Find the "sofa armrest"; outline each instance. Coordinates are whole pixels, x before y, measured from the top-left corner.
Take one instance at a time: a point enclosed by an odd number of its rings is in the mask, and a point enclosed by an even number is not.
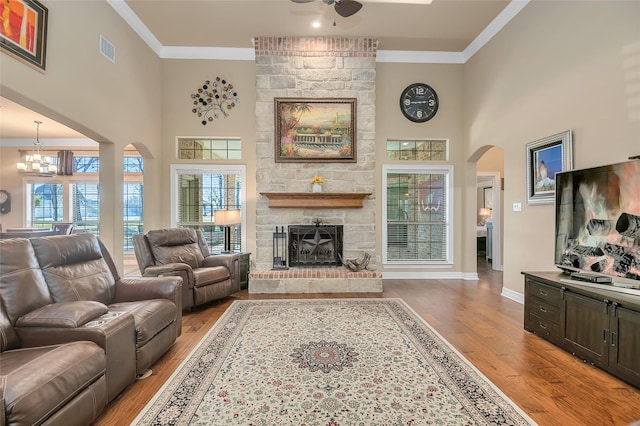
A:
[[[165,276],[161,277],[139,277],[121,278],[115,285],[115,296],[114,300],[116,303],[156,299],[166,299],[172,301],[181,311],[182,307],[182,278],[178,276]]]
[[[194,281],[193,270],[187,263],[170,263],[169,264],[147,267],[142,275],[144,277],[176,276],[182,277],[183,281],[183,286],[191,286]]]
[[[203,267],[225,266],[230,272],[232,288],[236,291],[240,291],[240,268],[239,264],[240,254],[234,253],[229,254],[215,254],[205,257],[203,263]]]
[[[107,391],[110,402],[130,384],[135,381],[136,369],[136,334],[133,314],[126,312],[110,311],[85,324],[75,328],[63,327],[39,327],[35,326],[23,327],[15,327],[23,348],[30,348],[42,346],[55,345],[71,342],[82,341],[92,341],[104,349],[107,359]]]
[[[108,307],[101,303],[94,301],[74,301],[70,302],[65,302],[55,303],[43,306],[20,317],[16,322],[16,327],[48,327],[71,328],[76,328],[108,312]]]
[[[213,254],[209,256],[205,257],[202,266],[207,267],[224,266],[228,268],[229,270],[233,272],[233,265],[234,261],[238,259],[239,255],[234,253],[228,254]]]

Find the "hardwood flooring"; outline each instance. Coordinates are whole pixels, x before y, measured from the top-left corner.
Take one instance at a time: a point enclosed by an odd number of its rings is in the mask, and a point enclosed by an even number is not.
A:
[[[384,294],[249,295],[246,290],[230,298],[210,304],[194,312],[184,313],[182,335],[164,357],[153,366],[153,374],[148,378],[134,383],[106,408],[96,425],[118,425],[129,424],[232,302],[237,299],[359,297],[401,298],[407,303],[455,347],[507,396],[540,425],[584,426],[626,425],[640,418],[640,390],[631,386],[567,353],[538,337],[523,331],[523,305],[500,296],[502,285],[502,273],[491,270],[484,258],[478,257],[479,281],[449,280],[384,280]]]

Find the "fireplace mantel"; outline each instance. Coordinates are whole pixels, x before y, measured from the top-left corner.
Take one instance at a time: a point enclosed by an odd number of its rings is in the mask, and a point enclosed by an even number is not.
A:
[[[307,207],[314,208],[362,208],[364,199],[372,193],[347,193],[325,192],[261,192],[261,194],[269,199],[269,207],[274,208],[303,208]]]

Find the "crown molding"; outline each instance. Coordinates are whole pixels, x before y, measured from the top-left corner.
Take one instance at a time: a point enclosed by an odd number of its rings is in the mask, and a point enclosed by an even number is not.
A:
[[[512,0],[503,10],[464,50],[462,54],[465,63],[476,53],[503,28],[531,1],[529,0]]]
[[[389,50],[377,50],[376,62],[403,63],[423,63],[446,64],[463,64],[464,62],[463,52],[422,51],[411,51]]]
[[[531,1],[529,0],[512,0],[497,17],[461,52],[419,51],[377,50],[376,62],[405,63],[460,64],[465,63],[476,53]],[[106,0],[125,21],[158,56],[163,59],[193,59],[216,60],[237,60],[254,61],[256,56],[253,48],[206,47],[176,46],[163,46],[159,41],[127,4],[124,0]]]
[[[98,147],[100,143],[88,138],[76,138],[72,139],[64,138],[40,138],[41,148],[44,152],[50,148],[59,147],[84,147],[93,146]],[[0,138],[0,147],[34,148],[34,139],[22,139]]]
[[[112,6],[114,9],[137,34],[160,58],[161,56],[163,46],[160,42],[126,3],[124,0],[106,0],[108,4]]]
[[[160,57],[164,59],[199,59],[234,60],[255,61],[255,50],[252,48],[240,48],[218,47],[201,47],[179,46],[163,46]]]

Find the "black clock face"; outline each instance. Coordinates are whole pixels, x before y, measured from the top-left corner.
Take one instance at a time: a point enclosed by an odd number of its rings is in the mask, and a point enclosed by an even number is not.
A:
[[[414,122],[425,122],[434,117],[438,109],[439,102],[438,97],[434,89],[428,85],[423,83],[414,83],[405,88],[402,93],[400,99],[400,109],[406,118]]]
[[[11,210],[11,200],[9,192],[6,190],[0,190],[0,214],[6,214],[10,212]]]

